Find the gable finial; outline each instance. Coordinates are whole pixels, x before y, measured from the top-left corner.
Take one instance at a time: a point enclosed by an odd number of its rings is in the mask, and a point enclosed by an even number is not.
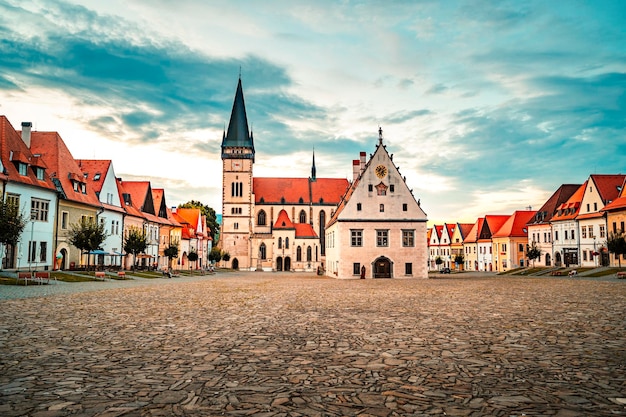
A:
[[[242,74],[241,68],[241,64],[239,67],[239,79],[241,79],[241,72]]]
[[[379,126],[379,144],[382,144],[383,138],[383,131],[381,126]]]
[[[316,174],[315,157],[314,148],[313,146],[312,162],[311,175],[311,179],[314,181],[316,181]]]

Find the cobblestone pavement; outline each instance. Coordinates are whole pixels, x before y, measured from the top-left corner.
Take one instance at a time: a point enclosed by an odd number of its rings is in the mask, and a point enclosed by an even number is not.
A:
[[[471,276],[424,280],[335,280],[311,275],[283,273],[233,273],[192,280],[161,280],[156,284],[0,301],[0,416],[53,416],[303,416],[593,416],[626,415],[626,282],[609,281]]]

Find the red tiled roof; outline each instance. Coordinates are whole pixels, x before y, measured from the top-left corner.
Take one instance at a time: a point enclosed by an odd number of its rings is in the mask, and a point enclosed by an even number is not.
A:
[[[624,183],[626,176],[622,174],[612,175],[591,174],[590,178],[594,183],[601,198],[605,204],[618,198],[620,194],[621,187]]]
[[[476,243],[478,239],[479,233],[482,228],[484,218],[478,218],[470,230],[465,236],[465,237],[463,241],[465,243]]]
[[[562,184],[551,196],[536,213],[534,217],[529,220],[528,225],[532,225],[547,224],[556,213],[559,206],[568,201],[569,198],[577,191],[581,184]]]
[[[0,115],[0,158],[7,174],[1,173],[2,177],[7,179],[9,182],[13,182],[31,185],[54,191],[55,187],[50,178],[50,173],[47,169],[43,180],[37,180],[35,173],[32,169],[28,169],[25,176],[19,174],[16,165],[11,160],[11,152],[13,152],[14,160],[17,152],[21,155],[20,158],[25,158],[24,163],[29,163],[33,156],[31,152],[21,138],[21,134],[16,131],[5,116]]]
[[[66,199],[72,201],[101,208],[101,204],[94,190],[85,179],[82,171],[63,140],[57,132],[31,132],[31,151],[36,154],[40,154],[48,167],[49,174],[53,177],[57,178],[63,189]],[[81,183],[75,191],[74,185],[76,182]],[[82,190],[82,184],[85,184],[85,194]]]
[[[445,224],[449,239],[451,240],[452,238],[452,236],[456,227],[456,225],[455,223],[449,224],[447,223]]]
[[[110,166],[112,162],[111,160],[90,160],[79,159],[77,162],[83,173],[87,174],[86,181],[90,183],[93,188],[97,193],[101,192],[105,177],[107,174]],[[97,174],[100,174],[98,178]]]
[[[521,237],[528,236],[526,225],[531,218],[535,215],[536,211],[515,211],[492,236],[493,238],[504,237]]]
[[[295,237],[298,238],[318,238],[318,236],[314,230],[312,225],[308,223],[298,223],[294,224],[296,230]]]
[[[347,179],[337,179],[319,178],[314,181],[307,178],[253,178],[253,191],[255,195],[255,204],[262,204],[281,203],[284,198],[284,204],[331,204],[335,205],[339,203],[343,194],[345,193],[349,185]]]
[[[619,211],[626,210],[626,196],[622,197],[620,197],[610,203],[603,208],[602,211],[608,212],[615,211]]]
[[[574,219],[577,215],[580,208],[580,204],[584,195],[587,185],[588,181],[585,181],[572,195],[566,202],[557,207],[557,212],[552,216],[551,221],[561,221]]]
[[[276,221],[273,228],[276,229],[295,229],[295,227],[293,223],[289,218],[289,217],[287,213],[283,208],[279,213]]]
[[[290,220],[288,214],[283,208],[279,213],[276,221],[274,224],[273,229],[278,230],[295,230],[295,238],[316,238],[318,237],[313,228],[309,223],[294,223]]]
[[[481,229],[479,229],[479,235],[477,241],[484,241],[491,240],[493,234],[501,228],[503,224],[507,221],[510,215],[485,215],[483,223]],[[482,231],[488,232],[488,236],[481,238]]]
[[[475,225],[471,223],[459,223],[458,226],[460,228],[460,232],[462,241],[464,241],[465,237],[469,234],[473,227]]]

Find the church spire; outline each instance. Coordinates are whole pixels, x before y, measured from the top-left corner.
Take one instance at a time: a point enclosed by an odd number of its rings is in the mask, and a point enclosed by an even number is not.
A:
[[[254,159],[254,149],[253,138],[249,131],[241,79],[239,78],[227,132],[223,138],[222,143],[222,158],[247,158]],[[227,152],[237,147],[237,152],[233,153]]]
[[[312,163],[311,174],[311,178],[314,182],[316,179],[316,171],[315,162],[315,158],[314,147],[313,149]]]

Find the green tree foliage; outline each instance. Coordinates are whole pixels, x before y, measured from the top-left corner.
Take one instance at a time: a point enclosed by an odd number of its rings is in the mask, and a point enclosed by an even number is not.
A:
[[[435,260],[436,265],[441,265],[443,263],[443,259],[439,256],[437,256]]]
[[[532,246],[527,246],[527,258],[533,262],[533,268],[536,261],[534,260],[539,259],[542,253],[541,249],[537,247],[536,243],[534,242],[533,241]]]
[[[618,260],[618,265],[621,270],[621,256],[626,254],[626,238],[625,233],[621,231],[616,233],[610,232],[606,242],[606,246],[609,252],[615,254]]]
[[[144,253],[147,247],[147,238],[144,230],[134,226],[131,226],[128,231],[126,238],[124,239],[124,243],[123,247],[125,252],[127,253],[133,254],[133,269],[136,265],[136,256],[140,253]]]
[[[202,214],[206,217],[206,225],[209,230],[209,234],[213,241],[213,245],[216,245],[218,240],[219,234],[218,236],[219,227],[215,210],[209,206],[195,200],[191,200],[187,202],[178,206],[178,208],[195,208],[200,209]]]
[[[24,229],[26,222],[24,215],[19,211],[19,207],[17,205],[0,199],[0,244],[7,245],[16,246],[19,239]]]
[[[172,269],[171,264],[172,266],[172,261],[178,257],[179,251],[179,247],[178,242],[171,242],[169,246],[165,249],[164,250],[164,254],[168,259],[168,264],[170,269]]]
[[[187,257],[190,262],[189,261],[189,266],[191,269],[191,263],[197,261],[199,256],[198,257],[198,253],[194,250],[193,249],[188,253]]]
[[[101,245],[105,240],[108,235],[105,230],[104,222],[99,224],[92,218],[83,217],[80,222],[70,225],[68,236],[68,239],[71,244],[83,252],[89,253],[91,251],[102,249]],[[88,254],[87,261],[87,271],[90,267],[90,257]]]
[[[463,254],[457,254],[454,259],[454,261],[457,266],[459,265],[463,265],[465,259]]]
[[[229,253],[230,252],[222,252],[222,259],[227,262],[229,261],[231,257]]]
[[[213,247],[210,252],[208,257],[210,262],[212,263],[216,263],[220,261],[222,259],[223,255],[222,250],[217,247]]]

